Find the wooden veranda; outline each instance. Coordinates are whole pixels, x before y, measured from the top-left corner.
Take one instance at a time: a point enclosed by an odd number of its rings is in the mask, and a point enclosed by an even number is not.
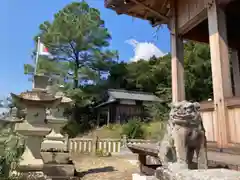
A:
[[[187,39],[205,43],[209,43],[211,52],[212,75],[213,87],[213,101],[201,102],[201,110],[208,142],[208,147],[222,152],[240,153],[240,76],[239,60],[238,56],[240,48],[240,26],[237,25],[240,23],[240,0],[105,0],[105,6],[114,10],[119,14],[125,14],[147,20],[154,26],[163,24],[167,24],[170,30],[171,42],[172,66],[172,98],[174,102],[183,100],[185,99],[184,76],[183,60],[184,60],[183,40]],[[231,67],[233,74],[233,82],[231,79]]]

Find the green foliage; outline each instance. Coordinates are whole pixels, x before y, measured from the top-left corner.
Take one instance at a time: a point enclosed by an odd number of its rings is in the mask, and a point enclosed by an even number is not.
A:
[[[184,47],[185,51],[185,58],[184,62],[185,74],[185,79],[186,95],[188,100],[192,100],[199,101],[205,100],[212,96],[212,76],[211,69],[210,54],[210,50],[208,46],[204,44],[195,43],[190,41],[190,42],[186,43]]]
[[[57,76],[64,78],[62,77],[67,77],[67,72],[68,64],[65,62],[57,62],[50,58],[45,56],[39,56],[38,62],[37,73],[37,74],[54,75],[59,75]],[[31,75],[33,75],[35,70],[35,67],[31,64],[24,64],[24,74]]]
[[[57,62],[65,62],[68,67],[67,72],[68,78],[74,81],[73,87],[78,89],[79,83],[86,83],[90,80],[95,81],[101,79],[102,72],[106,72],[109,68],[108,68],[114,58],[117,58],[117,52],[108,50],[102,50],[102,47],[108,47],[111,37],[108,31],[105,27],[104,22],[100,17],[100,13],[97,9],[89,7],[89,5],[84,1],[80,2],[75,2],[68,5],[54,15],[54,19],[52,23],[47,21],[40,25],[40,35],[41,39],[48,48],[53,56],[53,59]]]
[[[77,136],[79,133],[80,131],[81,133],[80,128],[81,128],[79,123],[77,121],[73,120],[72,120],[68,122],[67,125],[64,126],[62,131],[68,134],[69,138],[73,138]]]
[[[109,124],[108,126],[106,125],[100,128],[94,130],[90,133],[89,134],[84,136],[86,138],[92,138],[93,134],[97,134],[95,135],[100,139],[104,139],[109,138],[118,139],[122,138],[122,135],[125,134],[125,131],[129,132],[129,127],[126,128],[127,125],[125,123],[124,125],[118,124]],[[157,121],[151,121],[147,123],[141,123],[141,130],[143,131],[143,135],[140,137],[138,138],[145,139],[150,139],[161,140],[163,136],[165,131],[166,121],[159,121],[155,120]],[[92,132],[95,131],[94,133]]]
[[[8,131],[4,130],[0,135],[1,139],[1,147],[0,152],[1,150],[0,159],[0,177],[3,178],[7,178],[10,176],[10,172],[14,170],[17,166],[19,162],[20,158],[24,151],[25,147],[25,142],[24,137],[21,136],[21,135],[14,131],[10,130]]]
[[[143,128],[144,130],[144,139],[150,139],[161,140],[163,138],[166,128],[166,121],[155,121],[148,123],[144,124]]]
[[[63,126],[63,132],[67,133],[71,138],[74,137],[76,137],[79,133],[84,134],[82,133],[86,133],[90,131],[95,127],[96,123],[96,119],[95,115],[88,106],[84,107],[79,107],[75,109],[73,109],[77,111],[72,114],[74,115],[72,118],[64,128]]]
[[[128,138],[133,139],[140,139],[144,137],[144,133],[143,124],[139,119],[135,118],[136,119],[130,119],[127,123],[123,125],[122,133],[126,135]]]
[[[96,151],[96,155],[99,157],[111,157],[112,156],[111,153],[106,151],[106,149],[97,149]]]
[[[145,111],[146,109],[148,113],[149,111],[149,114],[152,119],[152,120],[157,121],[164,121],[168,120],[169,107],[165,104],[167,103],[153,103],[155,104],[146,105],[145,107]]]

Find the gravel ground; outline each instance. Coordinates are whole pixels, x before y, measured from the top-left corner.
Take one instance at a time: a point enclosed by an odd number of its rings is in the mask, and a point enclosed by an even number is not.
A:
[[[131,180],[132,178],[132,173],[135,173],[139,171],[137,165],[131,164],[128,160],[128,158],[118,157],[92,157],[88,155],[82,155],[77,157],[73,157],[78,174],[82,177],[81,180]]]

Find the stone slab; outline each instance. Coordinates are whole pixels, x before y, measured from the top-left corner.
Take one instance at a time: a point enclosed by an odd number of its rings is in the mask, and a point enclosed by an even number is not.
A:
[[[180,167],[179,164],[175,163],[171,164],[170,163],[168,167],[161,167],[157,168],[156,173],[156,177],[160,180],[240,180],[240,172],[238,171],[231,170],[225,169],[217,169],[197,170],[191,170]]]
[[[156,180],[158,179],[154,176],[150,176],[142,175],[138,173],[134,173],[133,175],[132,173],[132,180]]]
[[[152,156],[147,155],[146,158],[146,164],[149,165],[159,165],[160,167],[161,164],[160,159]]]
[[[27,180],[52,180],[52,178],[47,176],[48,175],[46,175],[41,171],[25,172],[21,172],[13,171],[11,174],[10,179],[14,179],[18,180],[16,179]]]
[[[68,177],[54,176],[49,177],[52,179],[50,180],[79,180],[82,178],[78,177]]]
[[[53,177],[55,176],[62,177],[60,176],[67,177],[73,177],[75,172],[75,168],[73,164],[44,164],[43,169],[44,174],[47,174],[45,175]]]

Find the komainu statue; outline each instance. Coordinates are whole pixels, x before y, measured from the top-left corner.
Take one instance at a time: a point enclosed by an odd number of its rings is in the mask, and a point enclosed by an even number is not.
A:
[[[207,169],[207,160],[206,139],[205,132],[199,110],[201,105],[197,102],[193,103],[186,101],[181,101],[183,102],[173,103],[171,106],[170,117],[167,126],[167,131],[160,145],[159,150],[159,156],[163,164],[167,164],[169,162],[177,162],[183,164],[185,164],[188,168],[193,169],[193,163],[194,153],[196,154],[198,169]]]

